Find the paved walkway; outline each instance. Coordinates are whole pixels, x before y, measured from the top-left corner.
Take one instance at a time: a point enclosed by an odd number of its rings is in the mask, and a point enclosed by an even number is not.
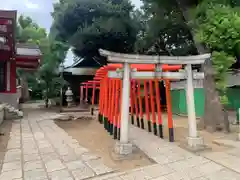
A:
[[[208,152],[201,154],[205,157],[212,160],[213,161],[223,165],[239,173],[240,173],[240,141],[223,139],[219,139],[219,140],[214,141],[220,145],[231,147],[232,147],[231,149],[221,152]]]
[[[135,144],[153,160],[157,163],[157,164],[133,170],[126,172],[114,173],[112,169],[105,166],[100,158],[91,153],[85,148],[79,145],[77,141],[71,137],[54,123],[52,119],[58,116],[56,113],[43,113],[36,111],[35,113],[31,113],[22,120],[18,120],[13,122],[10,138],[1,171],[0,180],[45,180],[49,179],[56,180],[80,180],[84,179],[103,180],[240,180],[240,173],[239,169],[233,168],[239,166],[239,159],[224,157],[226,164],[216,160],[221,160],[223,154],[214,153],[210,154],[212,158],[209,156],[204,157],[193,154],[173,144],[159,138],[145,131],[135,127],[131,127],[130,131],[131,141]]]
[[[130,134],[132,141],[144,152],[152,159],[158,164],[133,170],[128,172],[118,173],[96,178],[93,180],[240,180],[240,174],[231,169],[204,157],[193,154],[173,144],[163,140],[145,131],[135,127],[131,127]],[[235,162],[235,166],[237,165]]]
[[[21,120],[14,121],[12,127],[7,149],[2,166],[0,177],[0,180],[45,180],[49,179],[56,180],[80,180],[111,172],[113,170],[103,165],[101,158],[89,153],[87,149],[79,145],[77,141],[71,137],[54,123],[52,119],[58,115],[55,113],[45,113],[37,111],[34,113],[30,113],[28,116]]]

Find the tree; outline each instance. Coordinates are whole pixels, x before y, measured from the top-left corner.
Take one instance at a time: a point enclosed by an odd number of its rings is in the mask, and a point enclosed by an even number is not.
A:
[[[177,3],[173,0],[164,1],[148,0],[143,0],[143,13],[142,17],[144,18],[143,25],[144,23],[145,29],[141,34],[136,44],[137,51],[141,53],[159,54],[178,55],[195,54],[197,53],[195,47],[193,43],[192,38],[187,25],[186,25],[180,12]]]
[[[63,63],[66,55],[66,52],[67,46],[60,42],[54,41],[55,42],[51,42],[50,47],[47,52],[45,58],[45,63],[42,64],[38,72],[38,77],[40,81],[41,89],[45,90],[43,94],[45,99],[46,105],[46,107],[48,107],[48,103],[50,98],[59,97],[61,92],[60,89],[67,84],[66,83],[63,78],[59,75],[59,65]]]
[[[75,54],[80,58],[84,58],[93,62],[97,61],[104,65],[106,62],[104,58],[99,55],[98,49],[102,48],[118,52],[130,53],[134,51],[134,44],[136,39],[137,29],[137,25],[132,17],[133,7],[128,0],[96,0],[92,1],[86,0],[79,0],[65,1],[63,0],[58,3],[54,4],[54,11],[52,14],[54,21],[51,30],[51,35],[54,39],[66,42],[71,46]]]
[[[198,37],[195,40],[195,45],[197,49],[199,54],[207,52],[213,52],[213,57],[212,57],[211,61],[207,60],[203,67],[205,75],[204,83],[205,97],[205,112],[203,120],[201,122],[202,127],[212,131],[219,129],[224,129],[225,131],[229,131],[229,123],[227,113],[225,109],[225,106],[227,102],[227,99],[225,95],[226,88],[226,84],[224,81],[226,76],[226,72],[234,61],[233,58],[232,53],[224,52],[227,50],[221,49],[219,53],[214,52],[216,49],[211,47],[212,45],[209,46],[209,42],[205,39],[199,38],[201,37],[200,32],[207,33],[202,31],[205,24],[212,25],[212,28],[216,28],[216,32],[219,32],[219,28],[223,22],[220,19],[224,18],[227,19],[231,16],[227,16],[221,13],[221,18],[213,16],[209,17],[206,22],[206,17],[210,9],[221,6],[222,7],[229,6],[228,13],[232,14],[233,11],[237,12],[232,7],[239,6],[239,0],[203,0],[199,1],[181,0],[176,0],[179,6],[186,21],[190,24],[189,29],[193,37]],[[221,43],[225,44],[225,42],[222,42],[220,38],[215,37],[216,43],[220,44]],[[215,8],[215,13],[222,12],[221,8]],[[217,34],[221,37],[222,37],[222,34]],[[211,24],[214,20],[215,24]],[[224,67],[221,71],[221,67]],[[220,85],[223,88],[219,88]],[[219,75],[221,77],[219,80]],[[190,12],[194,12],[193,14]],[[214,61],[217,60],[218,62]]]
[[[17,37],[17,42],[22,43],[33,43],[39,45],[41,50],[43,51],[48,48],[48,42],[46,45],[47,39],[47,34],[45,30],[46,29],[41,28],[35,23],[34,23],[30,17],[26,17],[22,15],[18,18],[17,30],[17,34],[16,39]],[[32,73],[33,72],[29,73],[27,70],[18,69],[17,72],[18,75],[21,80],[22,90],[22,100],[25,101],[29,99],[29,90],[28,92],[29,87],[29,83],[30,83],[32,87],[37,87],[33,85],[37,83],[37,82],[36,78],[37,74],[36,72]]]
[[[38,99],[40,94],[45,92],[46,106],[48,108],[48,98],[59,96],[60,88],[64,83],[63,78],[59,77],[58,70],[59,64],[63,62],[65,58],[66,52],[67,47],[61,42],[56,41],[52,41],[48,36],[45,29],[41,28],[37,24],[33,22],[31,18],[29,17],[20,16],[18,20],[17,33],[17,41],[23,43],[33,43],[39,46],[42,53],[40,69],[33,73],[19,69],[18,74],[22,80],[24,88],[24,93],[27,92],[28,94],[28,84],[32,88],[33,92],[38,92]]]
[[[215,82],[214,86],[218,93],[214,93],[218,95],[219,99],[212,99],[208,105],[214,105],[212,101],[218,102],[218,106],[222,104],[222,110],[228,102],[226,94],[226,82],[227,72],[232,65],[236,62],[236,56],[239,52],[240,34],[239,35],[240,15],[238,9],[234,8],[234,4],[230,1],[225,1],[220,4],[215,2],[202,2],[197,8],[196,18],[195,23],[197,28],[196,31],[196,39],[200,42],[205,44],[208,49],[212,52],[212,63],[213,71],[211,72],[212,78]],[[227,116],[216,116],[212,111],[211,113],[207,111],[204,120],[205,126],[211,125],[211,127],[215,129],[218,128],[218,124],[222,125],[220,120],[217,125],[212,123],[212,119],[218,117],[217,121],[218,120],[223,119],[226,127],[225,130],[229,131],[228,127],[228,121]],[[213,94],[213,90],[212,89],[210,93]],[[198,16],[200,12],[202,15]]]
[[[170,55],[178,55],[201,54],[207,52],[212,52],[213,54],[212,60],[207,62],[203,67],[205,74],[204,86],[205,94],[205,115],[202,122],[203,127],[211,130],[222,129],[229,130],[227,115],[224,107],[227,102],[226,95],[226,84],[225,82],[226,72],[234,61],[237,52],[236,50],[239,46],[235,39],[240,37],[230,37],[229,41],[224,41],[230,35],[236,36],[237,32],[236,26],[238,10],[234,7],[238,6],[240,1],[236,0],[169,0],[143,0],[145,11],[144,11],[148,18],[145,33],[146,40],[142,41],[144,47],[152,47],[153,45],[160,44],[156,47],[162,47],[160,49]],[[222,23],[222,19],[226,19],[225,23],[229,28],[232,24],[231,33],[222,32],[228,28],[220,28]],[[163,30],[167,23],[169,25],[165,34]],[[216,49],[215,45],[222,45],[225,47],[218,48]],[[175,54],[171,52],[171,47],[174,47]],[[168,38],[160,38],[161,36],[165,37],[170,37],[168,41],[165,40]],[[226,49],[225,49],[228,44],[232,44]],[[155,55],[158,48],[155,48]],[[153,30],[158,33],[152,33]],[[156,39],[155,42],[150,39]],[[170,39],[174,36],[173,40]],[[181,45],[175,45],[179,43]],[[183,33],[178,33],[182,31]]]
[[[200,127],[206,129],[210,131],[214,131],[217,129],[225,129],[225,131],[229,131],[228,117],[224,108],[220,101],[218,92],[216,89],[213,73],[214,71],[211,60],[207,60],[205,64],[202,67],[203,72],[204,70],[205,77],[203,85],[204,87],[205,102],[204,107],[204,116],[200,123]],[[208,7],[209,3],[225,3],[229,0],[218,0],[220,1],[212,0],[207,0],[195,1],[193,2],[189,0],[176,0],[184,18],[187,23],[189,23],[189,30],[193,38],[195,37],[196,30],[198,27],[198,23],[195,18],[199,20],[204,19],[206,10]],[[200,54],[208,52],[212,52],[205,46],[204,42],[200,42],[194,39],[194,43],[196,47],[199,55]]]

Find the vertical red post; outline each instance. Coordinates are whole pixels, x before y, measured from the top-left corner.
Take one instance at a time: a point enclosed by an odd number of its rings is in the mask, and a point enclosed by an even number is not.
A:
[[[114,115],[113,119],[114,118],[113,122],[114,122],[113,138],[116,139],[117,139],[118,131],[118,119],[119,103],[119,93],[120,95],[119,88],[119,81],[117,78],[115,81],[115,93],[114,102],[115,100],[114,107]]]
[[[94,115],[94,111],[95,97],[96,84],[94,81],[93,85],[92,94],[92,104],[91,111],[91,115]]]
[[[103,82],[102,91],[102,114],[103,118],[102,121],[103,119],[104,128],[106,128],[106,102],[107,92],[106,81],[106,77],[104,77],[102,81]]]
[[[10,71],[11,75],[10,76],[10,92],[12,93],[16,93],[16,61],[11,61],[10,66]]]
[[[118,140],[120,140],[121,126],[121,113],[122,109],[121,109],[122,95],[122,80],[119,80],[119,89],[120,97],[119,102],[119,106],[118,110],[119,108],[119,112],[118,115],[119,113],[118,118]]]
[[[132,83],[131,81],[130,95],[130,104],[131,102],[130,108],[131,118],[131,122],[134,126],[134,106],[133,93]]]
[[[85,99],[85,96],[86,92],[85,94],[86,88],[85,86],[87,86],[83,84],[82,86],[83,88],[82,87],[83,91],[82,103],[84,103]]]
[[[99,123],[103,124],[101,123],[103,123],[103,119],[102,121],[103,115],[102,117],[103,113],[102,111],[103,107],[103,96],[102,98],[103,90],[103,80],[100,81],[99,94],[99,102],[98,100],[99,106],[99,112],[98,119]]]
[[[135,111],[137,123],[137,126],[140,127],[139,113],[138,106],[137,98],[136,89],[136,80],[133,80],[132,83],[133,98],[134,105],[135,107]]]
[[[163,128],[162,121],[161,106],[160,92],[159,85],[159,80],[157,79],[155,79],[156,96],[157,110],[158,117],[158,121],[159,137],[162,138],[163,138]]]
[[[96,85],[97,84],[93,83],[93,87],[92,92],[93,90],[92,95],[92,105],[96,104],[95,103],[95,95]]]
[[[117,80],[113,79],[112,78],[111,83],[110,85],[112,90],[111,95],[111,106],[109,107],[110,111],[110,135],[113,135],[113,131],[114,129],[113,130],[114,125],[113,127],[114,119],[114,110],[115,94],[116,94],[115,91],[116,91],[115,86],[115,81]]]
[[[144,125],[143,114],[143,107],[141,106],[143,106],[142,102],[141,91],[141,82],[139,79],[137,82],[137,87],[138,85],[137,90],[138,97],[139,103],[139,108],[140,116],[141,128],[144,129]]]
[[[108,85],[108,77],[105,77],[104,84],[104,126],[107,131],[108,121],[107,115],[108,109],[108,96],[109,92]]]
[[[174,142],[174,131],[173,126],[172,111],[171,99],[170,90],[170,81],[168,80],[165,81],[166,93],[167,109],[168,116],[168,120],[169,136],[169,140],[170,142]]]
[[[79,87],[79,104],[81,104],[81,96],[82,98],[81,91],[81,84]]]
[[[108,121],[107,126],[107,130],[110,134],[110,130],[111,126],[110,128],[111,125],[110,120],[111,122],[110,118],[111,110],[111,104],[112,92],[112,88],[111,83],[112,85],[112,79],[108,78],[108,87],[109,91],[108,96],[108,101],[107,105],[108,103],[107,109],[107,113]]]
[[[144,80],[144,90],[145,100],[145,104],[146,116],[148,124],[148,131],[151,132],[152,131],[151,128],[150,116],[149,103],[148,93],[147,80]]]
[[[157,135],[157,131],[156,118],[155,109],[154,96],[153,85],[153,81],[151,80],[149,81],[150,91],[150,98],[151,104],[152,118],[153,129],[154,135]]]

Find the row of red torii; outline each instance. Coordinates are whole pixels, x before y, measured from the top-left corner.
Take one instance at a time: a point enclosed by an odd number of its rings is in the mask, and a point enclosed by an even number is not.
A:
[[[88,90],[92,88],[92,104],[94,105],[96,94],[96,89],[99,89],[99,111],[98,118],[99,122],[104,124],[104,128],[116,139],[118,139],[115,150],[120,154],[130,154],[132,151],[132,145],[129,141],[129,122],[135,124],[143,129],[147,126],[148,131],[153,133],[163,139],[163,123],[161,111],[159,81],[164,80],[166,95],[166,101],[168,120],[169,141],[174,142],[174,132],[171,106],[170,85],[170,81],[173,80],[186,79],[186,95],[188,115],[188,121],[189,133],[187,139],[189,147],[195,149],[203,146],[203,139],[198,135],[195,111],[193,79],[203,79],[204,75],[203,72],[192,72],[192,65],[199,64],[203,64],[205,60],[210,58],[211,54],[207,54],[192,56],[180,56],[176,57],[168,56],[159,56],[135,55],[116,53],[100,49],[100,54],[107,57],[109,64],[99,69],[96,73],[94,79],[81,84],[80,89],[80,102],[87,101],[88,94]],[[92,106],[91,111],[93,115],[93,106]]]

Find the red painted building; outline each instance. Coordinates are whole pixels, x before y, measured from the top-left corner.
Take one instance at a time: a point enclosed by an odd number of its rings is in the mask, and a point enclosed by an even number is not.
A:
[[[17,12],[15,11],[0,11],[0,103],[7,103],[17,108],[17,100],[19,95],[17,94],[16,81],[17,81],[16,76],[16,68],[22,68],[28,70],[35,70],[38,68],[40,61],[41,53],[38,47],[34,45],[30,45],[20,44],[16,43],[16,39],[15,36]]]

